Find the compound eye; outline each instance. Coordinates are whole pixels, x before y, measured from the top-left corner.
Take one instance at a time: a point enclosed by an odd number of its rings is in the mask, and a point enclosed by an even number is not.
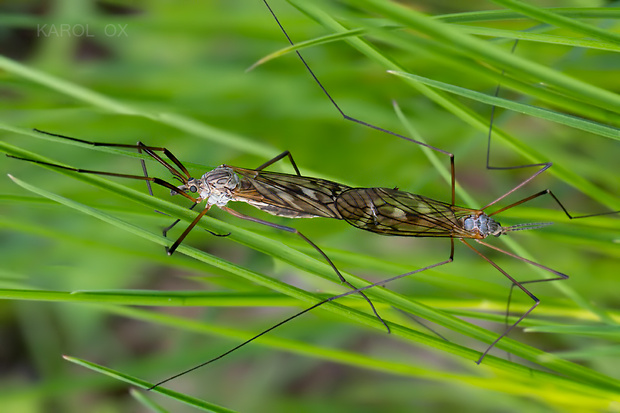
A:
[[[193,185],[189,187],[190,192],[195,193],[198,191],[197,187]]]

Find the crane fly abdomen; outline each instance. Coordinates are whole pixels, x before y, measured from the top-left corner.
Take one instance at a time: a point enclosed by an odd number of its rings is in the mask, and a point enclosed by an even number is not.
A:
[[[388,188],[352,188],[340,194],[336,201],[336,206],[343,218],[350,224],[361,229],[385,235],[425,237],[473,238],[480,239],[484,238],[493,232],[486,230],[489,225],[495,230],[502,227],[485,214],[478,210],[455,206],[450,204],[407,192]]]

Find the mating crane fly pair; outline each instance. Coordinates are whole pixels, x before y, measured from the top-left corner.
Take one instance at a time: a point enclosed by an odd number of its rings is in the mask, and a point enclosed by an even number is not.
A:
[[[490,213],[484,211],[522,187],[550,167],[551,163],[524,165],[519,167],[539,167],[531,176],[501,196],[480,209],[465,208],[455,205],[455,160],[451,153],[349,116],[343,112],[320,82],[298,51],[296,53],[321,89],[344,119],[428,148],[449,157],[451,170],[451,202],[447,203],[396,189],[382,188],[356,188],[323,179],[302,176],[290,153],[285,152],[255,169],[248,169],[225,165],[220,166],[198,178],[193,178],[179,160],[167,148],[147,146],[141,143],[134,145],[94,142],[41,131],[48,135],[95,146],[137,149],[144,152],[171,172],[183,185],[177,186],[155,177],[80,169],[31,159],[11,157],[39,164],[81,173],[104,175],[141,180],[155,184],[169,189],[172,195],[178,194],[192,201],[192,208],[204,201],[206,206],[167,250],[168,254],[172,254],[198,222],[214,205],[239,218],[296,234],[313,247],[333,269],[339,279],[352,289],[344,293],[325,299],[269,328],[217,357],[158,383],[152,388],[221,358],[285,323],[328,302],[354,294],[360,294],[369,304],[373,312],[389,332],[389,327],[377,312],[372,303],[364,293],[367,289],[452,262],[454,254],[454,239],[459,240],[494,267],[533,300],[533,305],[488,346],[476,362],[480,363],[492,347],[533,311],[540,301],[523,284],[565,279],[567,275],[484,242],[488,236],[498,236],[514,231],[539,228],[550,223],[529,223],[503,227],[494,219],[494,215],[548,193],[570,219],[616,213],[612,212],[572,217],[551,191],[544,190]],[[422,237],[443,237],[450,239],[450,254],[446,260],[359,288],[349,283],[327,255],[315,244],[296,229],[242,214],[226,206],[231,201],[244,202],[273,215],[290,218],[305,218],[320,217],[344,220],[353,226],[368,231],[384,235]],[[473,240],[479,244],[523,261],[553,274],[553,278],[519,282],[470,244],[467,240]],[[289,159],[296,171],[296,175],[265,171],[264,169],[285,157]],[[266,5],[290,44],[295,46],[266,1]],[[490,167],[487,149],[487,169],[514,169],[518,167]],[[487,140],[490,146],[491,129]],[[157,153],[161,151],[168,161]]]

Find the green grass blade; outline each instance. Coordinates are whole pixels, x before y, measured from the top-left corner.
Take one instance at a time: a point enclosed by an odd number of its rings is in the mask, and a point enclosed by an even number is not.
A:
[[[620,52],[620,47],[618,44],[597,40],[566,37],[567,36],[552,35],[522,31],[470,26],[464,26],[459,28],[467,33],[497,38],[511,39],[536,42],[574,47],[578,47],[616,52]]]
[[[567,28],[590,37],[601,39],[620,46],[620,35],[561,15],[555,13],[549,9],[540,8],[515,0],[493,0],[494,2],[540,21],[560,27]]]
[[[550,326],[540,326],[530,327],[525,331],[532,332],[536,332],[560,334],[569,334],[578,336],[595,337],[611,339],[618,341],[620,338],[620,327],[616,325],[590,326],[592,325],[552,325]]]
[[[483,10],[481,11],[467,12],[451,14],[445,14],[438,17],[438,19],[447,22],[462,23],[466,23],[490,21],[499,21],[521,19],[528,18],[522,13],[509,10]],[[604,18],[615,19],[620,18],[620,11],[616,8],[601,7],[583,8],[569,8],[555,7],[550,9],[554,14],[575,19],[595,19]],[[539,8],[539,10],[548,10],[543,8]]]
[[[153,384],[106,367],[101,366],[95,363],[69,356],[63,356],[64,359],[71,362],[97,372],[125,382],[143,389],[149,389]],[[164,395],[181,403],[186,404],[203,411],[218,413],[233,413],[236,411],[195,398],[170,390],[163,388],[154,388],[152,392]]]
[[[620,129],[604,125],[599,123],[553,111],[551,110],[517,102],[506,99],[488,95],[482,93],[437,81],[412,74],[394,71],[389,71],[389,73],[423,83],[432,87],[447,91],[454,94],[491,105],[501,107],[512,110],[519,113],[525,114],[561,124],[612,139],[620,140]]]

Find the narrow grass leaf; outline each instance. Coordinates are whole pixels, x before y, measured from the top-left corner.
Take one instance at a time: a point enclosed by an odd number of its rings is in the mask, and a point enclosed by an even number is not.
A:
[[[153,384],[134,377],[100,365],[81,359],[69,356],[63,356],[64,359],[71,362],[97,372],[128,383],[143,389],[149,389]],[[150,390],[154,393],[159,393],[177,401],[191,406],[203,411],[218,413],[234,413],[235,411],[180,393],[160,387]]]
[[[491,105],[505,108],[520,113],[550,121],[616,140],[620,140],[620,129],[612,127],[574,116],[568,115],[547,109],[485,94],[468,89],[408,73],[393,71],[387,71],[390,73],[400,77],[408,78],[439,89],[474,100]]]

